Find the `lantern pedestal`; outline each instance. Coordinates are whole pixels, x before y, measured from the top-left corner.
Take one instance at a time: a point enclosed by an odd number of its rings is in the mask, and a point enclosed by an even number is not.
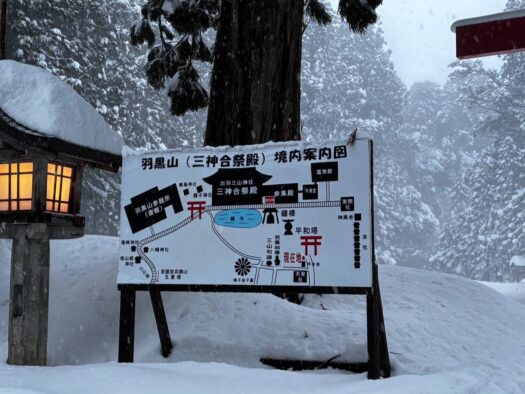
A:
[[[10,294],[10,305],[8,364],[17,365],[46,365],[47,349],[49,285],[49,264],[50,260],[49,237],[47,225],[39,223],[16,226],[16,235],[13,239],[12,250]]]
[[[25,365],[42,366],[46,365],[47,349],[49,285],[50,249],[50,239],[69,239],[81,237],[84,233],[83,227],[78,227],[72,224],[52,223],[41,223],[5,224],[0,227],[0,238],[9,238],[13,240],[12,249],[10,289],[8,364],[14,365]],[[77,217],[77,220],[83,223],[83,217]]]

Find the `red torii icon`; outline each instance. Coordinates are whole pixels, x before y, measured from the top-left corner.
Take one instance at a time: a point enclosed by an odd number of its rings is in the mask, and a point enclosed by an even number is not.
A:
[[[301,245],[305,247],[305,255],[309,255],[309,246],[313,246],[314,248],[314,256],[317,256],[318,247],[319,245],[320,247],[321,243],[322,236],[302,236],[300,237],[301,241]]]
[[[188,210],[190,211],[191,215],[191,219],[194,219],[194,213],[198,211],[198,218],[200,219],[202,218],[202,214],[206,209],[205,205],[207,201],[189,201],[187,202],[188,206]]]

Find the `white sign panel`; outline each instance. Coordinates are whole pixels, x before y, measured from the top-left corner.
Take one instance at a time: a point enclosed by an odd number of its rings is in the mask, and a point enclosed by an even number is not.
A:
[[[366,288],[372,286],[372,245],[371,140],[359,138],[354,144],[332,143],[313,145],[302,143],[287,143],[229,148],[205,148],[192,151],[143,152],[125,156],[123,164],[120,255],[118,284],[183,286],[196,285],[204,287],[217,285],[230,288],[293,286],[309,288]]]

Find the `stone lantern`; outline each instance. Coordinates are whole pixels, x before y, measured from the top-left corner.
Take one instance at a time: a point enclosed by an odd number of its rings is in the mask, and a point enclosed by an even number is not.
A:
[[[116,173],[121,165],[120,151],[123,139],[108,126],[94,109],[66,84],[46,71],[37,67],[5,60],[0,62],[0,237],[13,239],[11,266],[9,340],[8,363],[18,365],[46,365],[47,329],[49,291],[50,239],[71,239],[83,236],[85,219],[80,214],[82,176],[84,167],[89,166]],[[28,94],[24,90],[31,90],[33,84],[39,85],[42,90]],[[85,133],[96,133],[95,138],[87,138]]]

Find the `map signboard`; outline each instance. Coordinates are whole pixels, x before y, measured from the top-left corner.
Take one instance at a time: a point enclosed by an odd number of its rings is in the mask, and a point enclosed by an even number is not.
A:
[[[176,290],[186,288],[211,288],[243,291],[288,288],[302,292],[321,291],[333,292],[351,288],[368,288],[372,287],[373,221],[371,161],[372,141],[358,138],[353,144],[335,143],[310,144],[297,142],[228,148],[205,148],[188,151],[133,152],[123,157],[120,257],[118,279],[119,285],[159,285]]]

